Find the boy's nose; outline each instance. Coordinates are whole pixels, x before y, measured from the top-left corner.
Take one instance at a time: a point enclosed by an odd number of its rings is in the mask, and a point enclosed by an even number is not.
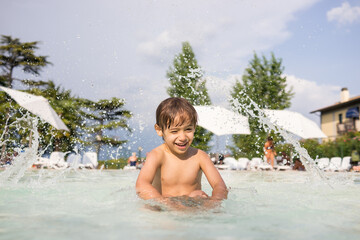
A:
[[[179,137],[178,135],[179,140],[185,140],[186,138],[185,132],[184,131],[180,131],[179,133]]]

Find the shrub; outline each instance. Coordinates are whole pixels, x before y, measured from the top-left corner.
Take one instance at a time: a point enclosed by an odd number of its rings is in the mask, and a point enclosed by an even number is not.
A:
[[[98,161],[99,165],[98,164],[98,168],[101,168],[104,164],[104,169],[123,169],[127,164],[127,159],[123,158],[119,159],[115,159],[102,161]]]

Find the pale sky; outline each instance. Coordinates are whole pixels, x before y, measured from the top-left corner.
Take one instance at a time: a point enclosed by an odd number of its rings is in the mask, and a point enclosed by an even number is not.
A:
[[[224,0],[220,1],[202,0],[195,1],[137,0],[63,0],[59,1],[37,0],[0,0],[0,35],[10,35],[23,41],[41,41],[38,53],[49,56],[49,61],[53,63],[42,72],[41,79],[46,80],[50,79],[68,89],[78,96],[95,100],[116,97],[126,99],[126,108],[135,114],[131,124],[135,130],[133,136],[125,137],[131,140],[129,146],[133,151],[141,146],[147,151],[162,142],[153,129],[155,118],[155,110],[160,101],[168,97],[166,90],[168,83],[166,72],[172,64],[173,57],[180,52],[182,41],[189,41],[205,74],[212,104],[227,106],[227,97],[236,77],[240,78],[255,52],[259,55],[269,56],[272,51],[277,58],[282,58],[289,85],[293,86],[295,94],[290,109],[301,113],[319,123],[319,117],[309,112],[339,101],[341,87],[348,87],[351,96],[360,96],[360,0],[345,1],[339,0],[244,0],[240,1]],[[21,72],[15,72],[19,77]]]

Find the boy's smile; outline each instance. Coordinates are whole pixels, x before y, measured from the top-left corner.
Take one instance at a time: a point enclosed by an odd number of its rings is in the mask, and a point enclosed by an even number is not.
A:
[[[183,144],[181,143],[174,143],[180,148],[186,148],[187,144],[187,142]]]

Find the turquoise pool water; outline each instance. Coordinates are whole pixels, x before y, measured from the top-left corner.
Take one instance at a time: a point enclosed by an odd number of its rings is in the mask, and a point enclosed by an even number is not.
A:
[[[213,210],[195,209],[185,212],[168,210],[159,212],[150,210],[145,207],[147,203],[136,196],[134,186],[139,171],[118,170],[110,171],[65,169],[65,171],[47,170],[28,170],[18,183],[2,182],[0,188],[0,239],[161,239],[360,239],[360,173],[325,173],[330,180],[326,183],[312,180],[306,172],[261,172],[239,171],[220,171],[230,190],[229,197],[221,206]],[[204,189],[210,195],[211,189],[204,178]]]

